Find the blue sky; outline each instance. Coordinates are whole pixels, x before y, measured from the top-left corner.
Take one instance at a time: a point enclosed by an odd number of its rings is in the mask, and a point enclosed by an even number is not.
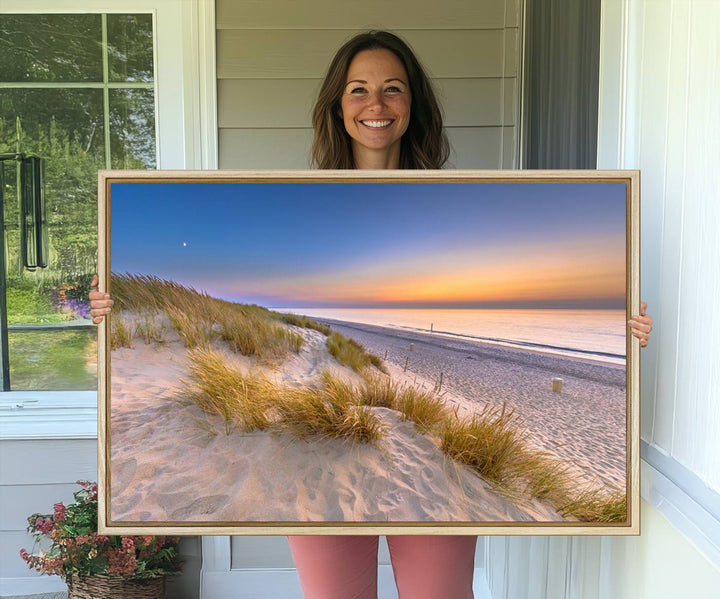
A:
[[[624,307],[625,290],[625,185],[611,183],[212,183],[112,183],[111,196],[111,261],[112,271],[151,274],[202,289],[215,296],[274,307],[497,307],[506,304],[510,307]]]

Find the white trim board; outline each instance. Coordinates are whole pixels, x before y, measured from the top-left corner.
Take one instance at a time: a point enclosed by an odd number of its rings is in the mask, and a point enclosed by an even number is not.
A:
[[[97,439],[97,391],[11,391],[0,393],[0,440],[41,439]]]
[[[665,474],[643,459],[641,463],[641,496],[661,512],[676,529],[693,543],[704,556],[716,566],[720,568],[720,521],[709,511],[683,488],[679,486]]]

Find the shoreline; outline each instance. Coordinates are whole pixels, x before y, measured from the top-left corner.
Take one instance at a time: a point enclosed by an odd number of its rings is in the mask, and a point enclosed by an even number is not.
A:
[[[411,322],[401,317],[406,311],[402,309],[397,321],[392,320],[391,310],[380,310],[384,315],[383,319],[365,318],[363,309],[359,309],[356,315],[352,309],[348,309],[348,314],[338,317],[332,314],[332,309],[325,311],[314,308],[309,309],[280,307],[268,309],[281,313],[303,316],[321,322],[378,327],[392,331],[401,331],[433,337],[445,337],[457,340],[532,351],[539,353],[585,359],[604,364],[613,364],[624,368],[626,364],[625,343],[617,347],[599,344],[598,338],[591,338],[599,332],[593,331],[586,342],[596,349],[587,349],[582,344],[576,345],[584,339],[547,340],[533,339],[532,335],[524,338],[519,330],[517,340],[511,337],[512,333],[497,330],[496,323],[488,322],[488,328],[478,329],[476,325],[468,325],[474,332],[467,332],[463,329],[457,330],[445,330],[441,322],[438,328],[429,328],[418,323],[414,318]],[[432,320],[432,316],[428,315],[427,319]],[[521,330],[527,326],[521,324]],[[613,335],[611,332],[603,335]]]
[[[474,404],[478,410],[487,404],[497,407],[507,406],[515,411],[530,434],[533,444],[552,453],[575,467],[586,476],[607,484],[622,487],[626,486],[627,407],[625,367],[600,361],[457,339],[362,323],[350,323],[328,319],[315,319],[352,338],[390,364],[408,380],[414,375],[431,386],[439,384],[442,372],[441,390],[451,402],[465,407]],[[552,380],[555,376],[563,379],[562,392],[552,392]]]

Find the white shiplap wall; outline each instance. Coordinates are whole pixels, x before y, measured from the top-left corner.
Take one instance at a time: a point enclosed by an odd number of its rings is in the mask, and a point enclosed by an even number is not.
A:
[[[627,20],[624,71],[605,71],[603,81],[599,143],[599,167],[640,168],[642,173],[642,292],[656,321],[651,344],[642,356],[642,439],[693,473],[715,491],[720,492],[720,336],[720,313],[715,305],[720,293],[720,172],[717,165],[720,154],[720,3],[715,0],[615,0],[606,3],[606,13],[621,10]],[[624,58],[608,56],[608,63]]]
[[[410,43],[435,81],[445,113],[447,130],[452,149],[449,166],[456,168],[516,168],[520,47],[520,0],[451,0],[444,3],[408,0],[389,1],[371,0],[366,2],[321,0],[305,3],[289,0],[278,3],[222,0],[217,1],[217,47],[219,168],[251,169],[308,168],[311,139],[310,114],[321,80],[336,49],[357,32],[373,28],[394,30]]]
[[[607,0],[603,1],[598,164],[600,168],[640,168],[642,183],[642,293],[656,322],[649,347],[642,353],[642,438],[653,454],[663,456],[664,473],[644,463],[642,539],[490,539],[487,554],[489,580],[494,599],[564,598],[601,599],[716,597],[720,578],[720,521],[710,512],[717,511],[720,480],[720,312],[716,305],[720,294],[720,128],[720,3],[716,0]],[[685,580],[694,570],[704,572],[703,581]],[[537,582],[529,587],[516,581],[527,578]],[[664,516],[682,531],[672,530]]]

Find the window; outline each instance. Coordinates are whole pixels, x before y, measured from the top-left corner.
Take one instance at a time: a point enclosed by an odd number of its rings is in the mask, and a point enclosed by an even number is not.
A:
[[[89,389],[96,389],[96,332],[88,317],[86,300],[92,275],[97,271],[97,169],[155,168],[156,160],[153,14],[3,14],[0,27],[0,155],[6,157],[0,164],[3,171],[3,206],[6,267],[10,389]],[[20,222],[16,155],[36,155],[44,159],[46,219],[49,245],[47,268],[25,269],[20,252]]]

